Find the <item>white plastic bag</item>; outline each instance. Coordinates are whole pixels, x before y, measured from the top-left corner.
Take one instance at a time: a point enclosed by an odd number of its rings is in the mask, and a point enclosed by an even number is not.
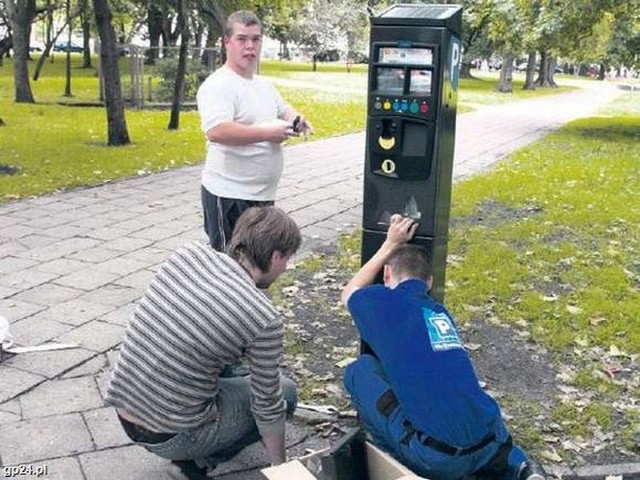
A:
[[[4,317],[0,315],[0,343],[5,351],[10,348],[14,344],[13,338],[9,330],[9,321]]]

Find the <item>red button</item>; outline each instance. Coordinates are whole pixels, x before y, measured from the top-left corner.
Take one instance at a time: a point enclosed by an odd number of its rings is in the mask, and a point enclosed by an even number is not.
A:
[[[428,105],[426,104],[421,104],[420,107],[420,112],[423,113],[427,113],[428,109]]]

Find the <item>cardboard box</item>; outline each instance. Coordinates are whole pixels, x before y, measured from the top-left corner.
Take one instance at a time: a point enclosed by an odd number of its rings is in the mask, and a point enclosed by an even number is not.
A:
[[[428,480],[417,475],[386,453],[368,442],[364,442],[365,459],[362,468],[366,468],[368,480]],[[337,478],[326,473],[320,478],[309,470],[315,470],[319,462],[322,458],[336,453],[328,449],[273,467],[266,468],[260,471],[269,480],[317,480],[321,478]]]

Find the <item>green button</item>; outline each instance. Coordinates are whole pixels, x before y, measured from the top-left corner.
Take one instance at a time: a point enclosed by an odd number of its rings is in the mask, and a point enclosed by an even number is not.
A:
[[[410,106],[409,108],[410,112],[414,114],[418,113],[419,109],[419,107],[418,103],[414,101]]]

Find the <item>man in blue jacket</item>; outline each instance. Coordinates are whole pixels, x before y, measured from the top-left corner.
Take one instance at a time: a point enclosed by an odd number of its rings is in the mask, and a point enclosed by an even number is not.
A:
[[[445,308],[429,297],[432,281],[430,260],[424,248],[406,244],[414,235],[418,225],[412,220],[395,214],[391,219],[386,241],[345,287],[342,297],[350,312],[363,341],[370,347],[372,354],[363,354],[346,369],[345,385],[363,424],[375,443],[420,475],[433,480],[453,480],[474,474],[498,480],[545,480],[546,475],[543,469],[512,442],[496,401],[482,390],[470,359],[460,340],[454,319]],[[382,269],[384,285],[371,285]]]

